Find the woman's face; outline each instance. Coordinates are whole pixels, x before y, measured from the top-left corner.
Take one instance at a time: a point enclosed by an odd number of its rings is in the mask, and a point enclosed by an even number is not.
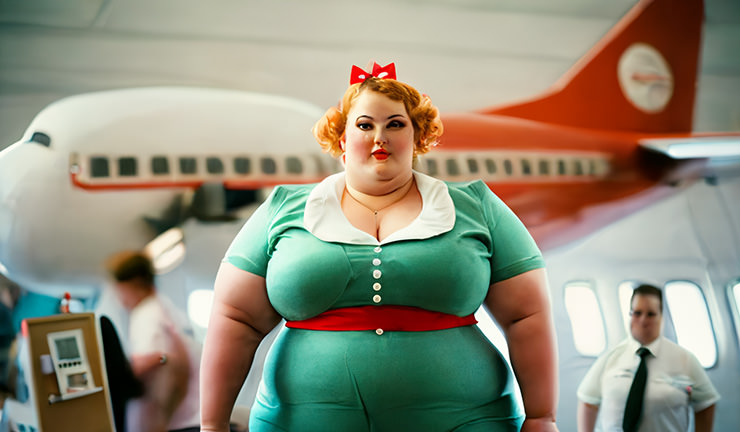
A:
[[[400,186],[411,178],[414,152],[414,128],[403,102],[392,100],[382,94],[372,91],[364,91],[357,97],[348,113],[344,139],[344,163],[348,181],[357,189],[370,194],[384,193],[382,185],[392,189]]]

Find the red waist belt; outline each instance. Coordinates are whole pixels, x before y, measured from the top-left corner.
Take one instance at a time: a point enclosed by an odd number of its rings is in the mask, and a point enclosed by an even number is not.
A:
[[[363,306],[332,309],[312,318],[298,321],[286,321],[286,327],[300,329],[338,331],[375,330],[392,331],[424,331],[445,329],[476,324],[477,322],[473,314],[464,317],[407,306],[383,305],[379,306]]]

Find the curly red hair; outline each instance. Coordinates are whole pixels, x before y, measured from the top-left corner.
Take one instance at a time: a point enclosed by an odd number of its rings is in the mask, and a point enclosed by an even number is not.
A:
[[[382,94],[395,101],[403,102],[414,128],[415,154],[422,154],[428,152],[432,146],[436,145],[438,138],[443,134],[443,126],[439,116],[439,111],[428,96],[420,94],[416,89],[405,83],[391,79],[380,79],[371,77],[363,82],[351,85],[344,94],[340,107],[331,107],[326,112],[317,122],[311,130],[324,151],[336,157],[343,153],[340,143],[345,131],[347,115],[357,97],[364,91],[372,91]]]

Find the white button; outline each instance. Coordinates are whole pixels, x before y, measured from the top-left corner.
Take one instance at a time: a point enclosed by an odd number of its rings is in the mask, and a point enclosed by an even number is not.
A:
[[[381,264],[381,260],[377,258],[374,258],[372,262],[374,266],[379,266]]]
[[[373,290],[376,291],[380,291],[382,286],[381,285],[381,284],[376,282],[376,283],[373,284]]]
[[[373,271],[373,275],[374,279],[380,279],[382,274],[382,272],[381,271],[376,269],[376,270]]]
[[[381,300],[381,296],[376,294],[377,295],[374,295],[372,299],[374,303],[379,303]]]
[[[375,331],[377,335],[382,335],[384,333],[383,329],[379,328],[377,329],[375,330],[377,331]]]
[[[378,253],[381,252],[382,248],[379,246],[378,246],[374,248],[374,252]]]

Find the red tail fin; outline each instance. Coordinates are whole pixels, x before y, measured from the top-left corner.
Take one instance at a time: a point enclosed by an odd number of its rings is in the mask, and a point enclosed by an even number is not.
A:
[[[585,128],[659,133],[691,131],[704,9],[703,0],[643,0],[631,9],[605,36],[541,97],[523,103],[491,108],[482,112],[525,118],[545,122]]]

